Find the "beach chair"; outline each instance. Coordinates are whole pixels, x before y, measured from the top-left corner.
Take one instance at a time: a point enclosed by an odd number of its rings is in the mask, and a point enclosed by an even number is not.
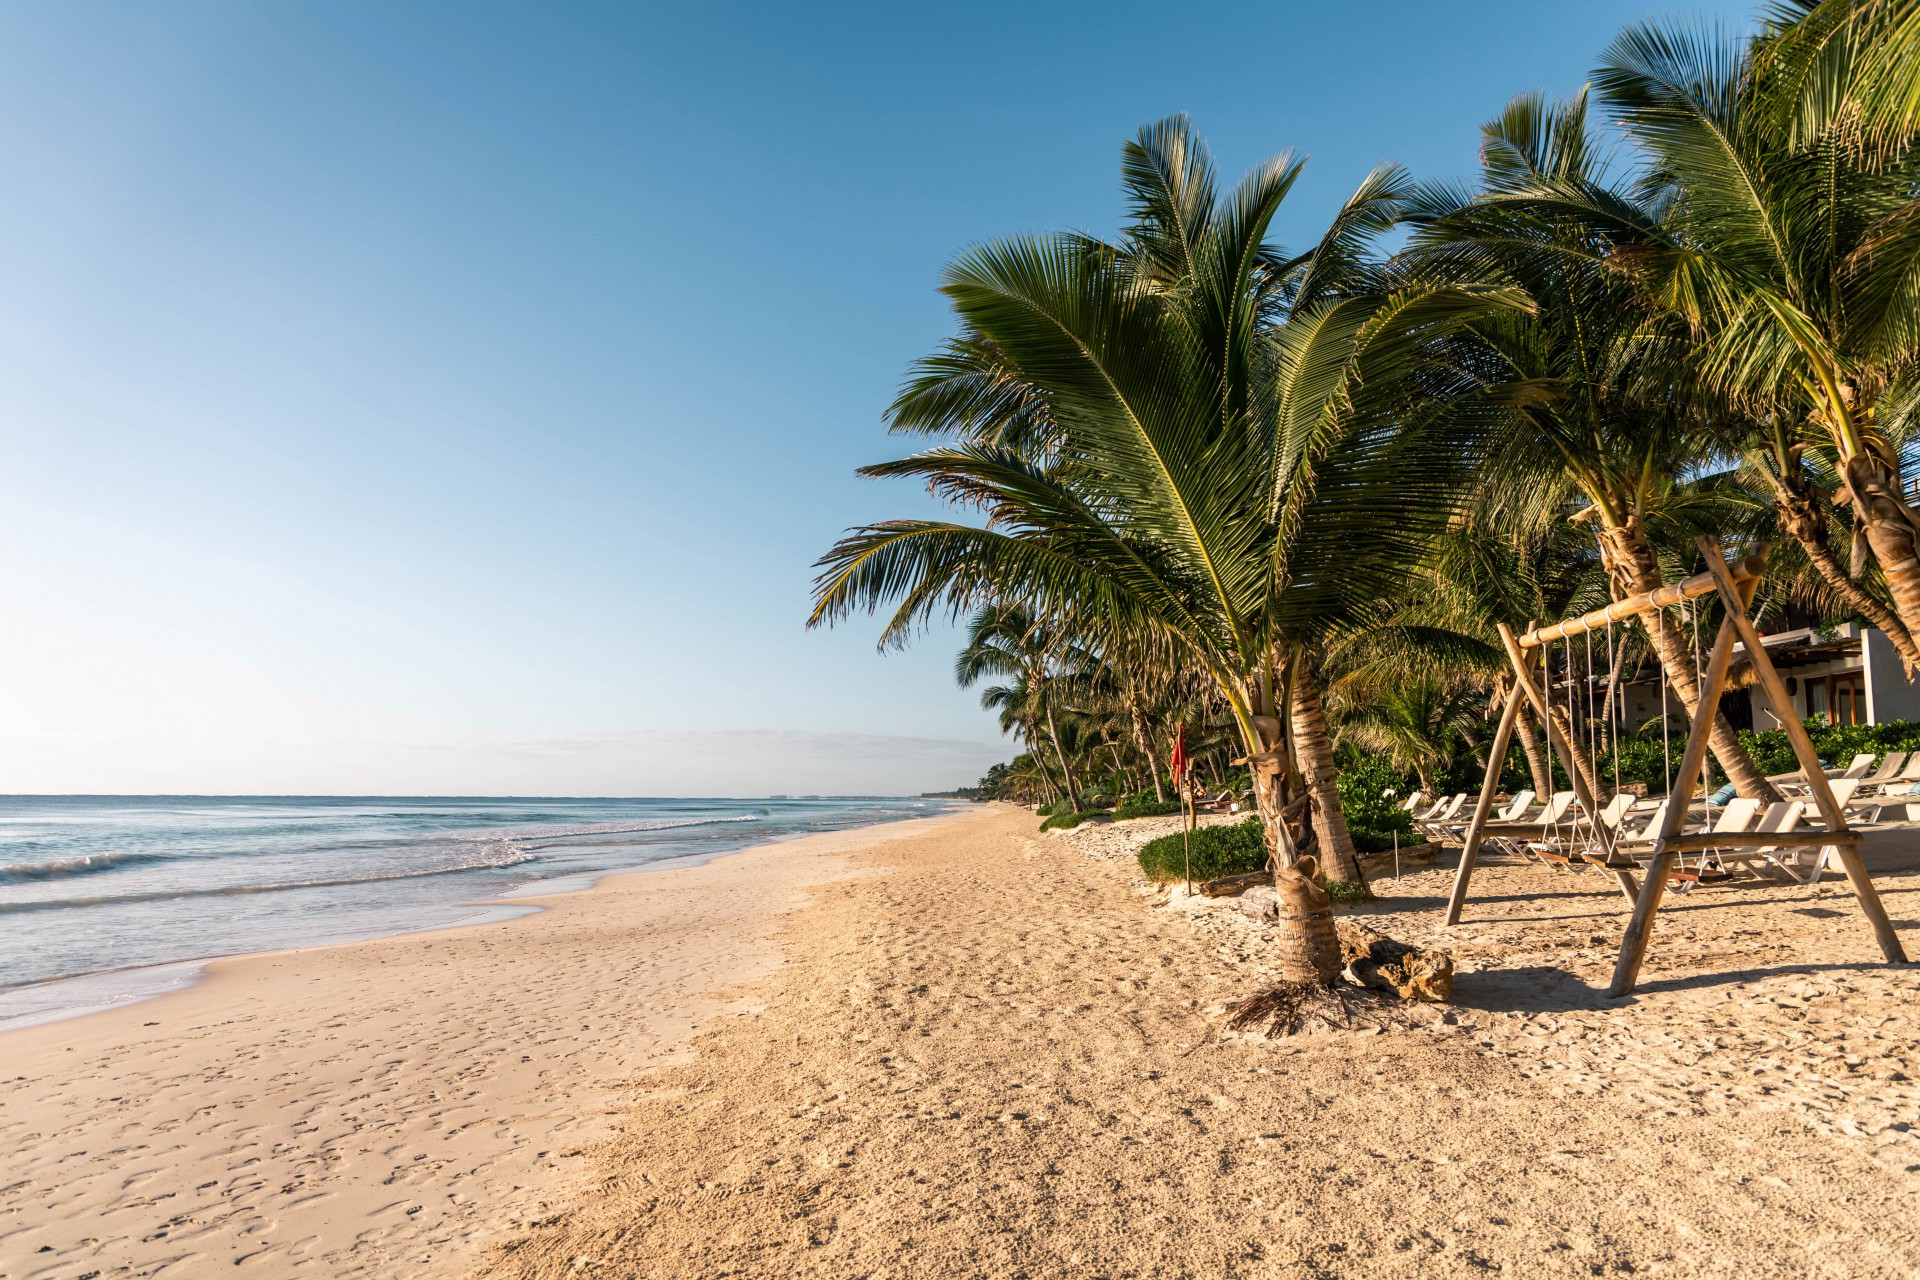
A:
[[[1538,813],[1519,821],[1504,823],[1488,823],[1485,834],[1487,843],[1499,851],[1527,856],[1527,842],[1549,839],[1561,835],[1563,828],[1570,828],[1571,824],[1567,816],[1574,802],[1575,793],[1571,791],[1555,792]]]
[[[1438,806],[1426,816],[1416,822],[1416,828],[1431,842],[1444,843],[1452,836],[1451,821],[1468,800],[1468,793],[1460,792]]]
[[[1504,807],[1489,811],[1489,825],[1524,821],[1526,813],[1532,806],[1535,794],[1531,789],[1523,789],[1514,795]],[[1464,806],[1451,819],[1446,821],[1446,835],[1442,842],[1451,845],[1464,843],[1465,834],[1471,824],[1471,812]]]
[[[1871,767],[1875,758],[1874,753],[1869,752],[1856,755],[1845,770],[1837,776],[1842,779],[1858,779],[1863,778]]]
[[[1879,768],[1861,778],[1858,793],[1863,796],[1879,794],[1884,788],[1898,782],[1909,753],[1901,751],[1887,753]]]
[[[1622,832],[1616,844],[1650,843],[1658,832],[1671,802],[1671,797],[1663,797],[1649,813],[1647,819],[1636,832]]]
[[[1757,874],[1756,866],[1764,870],[1777,861],[1779,846],[1762,846],[1713,850],[1703,863],[1727,871],[1729,875],[1740,869]],[[1759,833],[1782,833],[1794,830],[1806,808],[1806,802],[1801,800],[1785,800],[1772,803],[1752,829]]]
[[[1865,776],[1876,758],[1875,753],[1856,754],[1845,769],[1836,774],[1829,772],[1829,778],[1836,783],[1843,781],[1857,781]],[[1805,773],[1801,771],[1771,779],[1783,790],[1797,795],[1808,793],[1810,789]]]
[[[1423,790],[1415,790],[1397,807],[1412,816],[1422,806],[1429,803],[1430,798]]]
[[[1573,819],[1566,835],[1527,844],[1527,851],[1544,863],[1560,868],[1583,870],[1589,865],[1606,865],[1620,825],[1639,798],[1625,791],[1617,794],[1594,817],[1578,816]]]
[[[1718,861],[1719,849],[1700,850],[1690,863],[1684,855],[1675,859],[1668,873],[1668,878],[1679,892],[1685,892],[1701,883],[1729,879],[1732,875]],[[1749,832],[1760,814],[1760,800],[1737,796],[1727,804],[1709,829],[1712,834],[1733,834]],[[1651,857],[1650,848],[1645,856]]]
[[[1413,813],[1413,820],[1417,824],[1436,819],[1448,810],[1449,805],[1457,806],[1464,801],[1468,793],[1460,792],[1451,797],[1434,800],[1425,811]]]
[[[1525,815],[1532,806],[1536,793],[1530,789],[1523,789],[1514,795],[1504,809],[1495,811],[1490,820],[1500,822],[1515,822],[1523,820]]]
[[[1239,797],[1230,790],[1224,789],[1214,797],[1197,800],[1194,806],[1197,812],[1218,813],[1230,813],[1238,811]]]
[[[1795,881],[1815,885],[1838,856],[1838,846],[1826,845],[1778,849],[1769,859],[1770,866]],[[1855,796],[1861,780],[1843,778],[1831,783],[1835,798],[1848,824],[1877,822],[1882,811],[1889,806],[1889,797],[1863,798]],[[1804,812],[1818,817],[1812,803],[1807,802]],[[1908,817],[1920,817],[1912,811],[1916,806],[1908,805]],[[1859,813],[1861,809],[1872,809],[1871,815]]]

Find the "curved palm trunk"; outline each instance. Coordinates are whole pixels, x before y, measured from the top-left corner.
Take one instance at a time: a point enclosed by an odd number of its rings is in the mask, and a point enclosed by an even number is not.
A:
[[[1069,802],[1076,812],[1081,811],[1081,803],[1070,765],[1065,756],[1050,703],[1046,708],[1046,719],[1050,738],[1063,776],[1065,788]]]
[[[1049,803],[1061,797],[1062,793],[1047,767],[1044,758],[1044,753],[1039,743],[1038,721],[1031,719],[1026,722],[1027,736],[1031,756],[1044,785],[1045,792]]]
[[[1859,453],[1845,459],[1842,470],[1856,518],[1888,583],[1896,614],[1910,636],[1920,631],[1920,533],[1915,514],[1902,497],[1897,470],[1872,453]]]
[[[1292,702],[1292,728],[1295,745],[1310,804],[1320,867],[1330,879],[1365,884],[1365,879],[1337,790],[1338,773],[1316,682],[1303,661],[1298,665]]]
[[[1154,750],[1145,715],[1129,682],[1127,696],[1128,708],[1136,743],[1147,763],[1152,776],[1156,800],[1163,804],[1166,800],[1165,785],[1157,755]]]
[[[1550,705],[1550,714],[1564,741],[1569,744],[1574,765],[1589,796],[1593,797],[1596,804],[1604,804],[1612,799],[1612,789],[1600,776],[1582,734],[1575,731],[1567,710],[1564,706]]]
[[[1853,608],[1887,636],[1901,658],[1909,679],[1920,666],[1920,645],[1916,645],[1912,632],[1900,616],[1870,592],[1841,565],[1831,548],[1828,521],[1799,481],[1774,479],[1772,502],[1781,527],[1801,546],[1819,576]],[[1885,569],[1886,562],[1867,525],[1868,540]]]
[[[1600,529],[1602,555],[1610,574],[1626,596],[1651,591],[1664,585],[1651,549],[1634,524]],[[1694,668],[1694,656],[1668,619],[1664,610],[1653,610],[1639,616],[1672,690],[1679,695],[1691,721],[1697,716],[1701,690]],[[1780,800],[1779,793],[1759,770],[1739,742],[1725,716],[1716,712],[1709,736],[1711,752],[1741,796],[1769,803]]]
[[[1515,731],[1528,764],[1535,794],[1543,799],[1551,795],[1554,788],[1552,776],[1542,742],[1533,722],[1533,713],[1530,705],[1524,705],[1515,723]]]

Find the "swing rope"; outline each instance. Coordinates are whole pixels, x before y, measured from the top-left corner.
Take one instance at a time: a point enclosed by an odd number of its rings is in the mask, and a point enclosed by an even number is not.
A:
[[[1664,661],[1659,664],[1661,671],[1661,715],[1663,751],[1668,802],[1672,804],[1674,792],[1673,764],[1670,750],[1669,689],[1668,676]],[[1664,628],[1666,624],[1665,607],[1658,611],[1656,625]]]
[[[1621,747],[1620,736],[1624,719],[1624,705],[1619,708],[1620,714],[1616,719],[1615,704],[1618,691],[1619,665],[1616,651],[1613,620],[1609,617],[1607,635],[1609,682],[1607,689],[1607,719],[1609,743],[1612,753],[1614,788],[1617,795],[1621,788]]]

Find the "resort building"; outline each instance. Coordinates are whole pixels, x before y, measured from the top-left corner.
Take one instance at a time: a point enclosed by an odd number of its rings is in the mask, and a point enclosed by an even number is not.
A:
[[[1751,667],[1738,657],[1720,706],[1734,728],[1762,731],[1780,728],[1784,713],[1804,719],[1819,715],[1841,725],[1879,724],[1897,720],[1920,720],[1920,687],[1907,678],[1895,649],[1882,631],[1855,622],[1825,628],[1803,627],[1763,636],[1763,642],[1791,697],[1791,708],[1777,709],[1750,677]],[[1648,660],[1639,673],[1621,680],[1621,698],[1629,725],[1658,715],[1663,685],[1658,665]],[[1675,719],[1684,723],[1684,712],[1677,696],[1671,694],[1669,705]]]

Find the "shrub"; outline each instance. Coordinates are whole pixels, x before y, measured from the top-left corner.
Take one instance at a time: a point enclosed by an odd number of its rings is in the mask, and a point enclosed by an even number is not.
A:
[[[1053,801],[1041,806],[1037,810],[1038,815],[1044,818],[1072,811],[1068,801],[1062,799]]]
[[[1088,820],[1110,818],[1111,814],[1103,810],[1084,810],[1080,811],[1067,811],[1049,815],[1042,823],[1039,829],[1042,832],[1055,829],[1071,829]]]
[[[1267,866],[1267,851],[1260,822],[1257,817],[1235,825],[1204,826],[1191,833],[1192,873],[1195,881],[1260,870]],[[1157,885],[1185,878],[1186,866],[1182,833],[1175,833],[1149,842],[1139,850],[1138,859],[1142,871]]]
[[[1337,782],[1342,808],[1357,849],[1362,852],[1375,852],[1393,848],[1395,831],[1401,833],[1403,844],[1412,828],[1411,816],[1399,806],[1412,784],[1389,764],[1384,756],[1355,753],[1341,770]]]
[[[1118,819],[1126,819],[1173,814],[1181,811],[1180,801],[1173,799],[1159,801],[1151,790],[1145,790],[1128,797],[1121,802],[1115,814]]]
[[[1392,850],[1395,846],[1395,830],[1384,831],[1350,825],[1350,832],[1357,850],[1362,853],[1374,853]],[[1410,823],[1399,831],[1399,844],[1403,847],[1419,842],[1410,836]]]
[[[1372,895],[1366,884],[1359,882],[1339,881],[1329,880],[1325,885],[1332,903],[1336,905],[1345,905],[1366,902],[1372,900]]]

